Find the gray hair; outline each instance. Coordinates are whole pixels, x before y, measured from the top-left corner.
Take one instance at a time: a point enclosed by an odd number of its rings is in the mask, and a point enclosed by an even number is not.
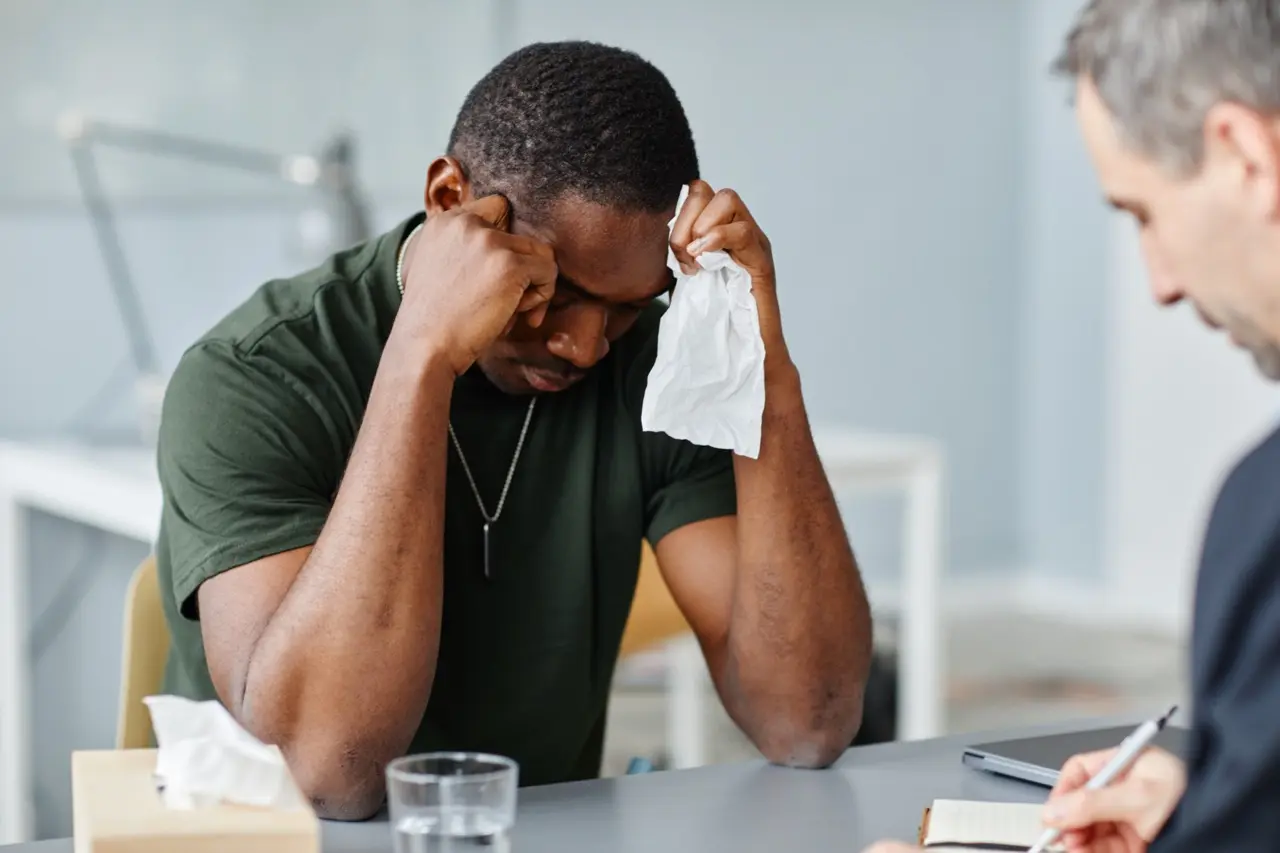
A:
[[[1186,174],[1198,171],[1203,155],[1203,122],[1212,105],[1232,101],[1266,114],[1280,113],[1280,0],[1089,0],[1068,36],[1063,53],[1054,64],[1055,72],[1091,81],[1115,121],[1123,143],[1175,173]]]

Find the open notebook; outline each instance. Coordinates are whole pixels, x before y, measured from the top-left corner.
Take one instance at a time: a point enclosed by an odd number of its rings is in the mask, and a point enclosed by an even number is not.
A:
[[[919,843],[929,851],[1011,851],[1025,853],[1038,840],[1044,829],[1041,819],[1043,807],[1037,804],[987,802],[938,799],[925,812],[920,832]],[[1048,849],[1055,852],[1064,850],[1061,846],[1055,845]]]

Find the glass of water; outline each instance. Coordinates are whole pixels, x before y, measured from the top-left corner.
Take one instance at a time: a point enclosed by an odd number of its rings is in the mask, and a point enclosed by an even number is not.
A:
[[[506,853],[509,849],[509,833],[514,823],[518,780],[518,765],[511,759],[496,755],[462,752],[441,752],[408,756],[392,761],[387,767],[388,803],[395,853],[455,853],[482,849],[490,853]]]

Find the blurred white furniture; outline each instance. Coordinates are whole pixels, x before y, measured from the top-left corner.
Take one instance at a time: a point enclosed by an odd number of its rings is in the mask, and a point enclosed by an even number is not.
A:
[[[42,445],[0,443],[0,844],[29,840],[33,825],[30,758],[28,621],[27,606],[26,523],[29,510],[41,511],[144,542],[154,542],[160,515],[161,499],[154,471],[154,451],[93,449]]]
[[[941,653],[940,587],[943,575],[946,528],[946,458],[940,443],[924,437],[870,434],[819,425],[814,428],[815,439],[826,473],[838,497],[857,492],[899,492],[905,500],[902,527],[902,559],[898,596],[901,625],[898,641],[899,688],[898,740],[919,740],[942,735],[944,668]]]
[[[30,839],[32,822],[27,635],[25,526],[29,509],[46,512],[139,541],[154,543],[162,505],[152,450],[122,450],[0,443],[0,844]],[[899,739],[924,739],[941,733],[941,663],[939,641],[939,584],[942,568],[945,464],[941,448],[931,440],[870,435],[839,429],[816,429],[819,452],[834,489],[842,496],[852,491],[896,490],[906,495],[901,600]],[[668,659],[668,732],[673,766],[690,767],[705,763],[704,697],[708,695],[705,666],[696,643],[687,638],[671,644]]]

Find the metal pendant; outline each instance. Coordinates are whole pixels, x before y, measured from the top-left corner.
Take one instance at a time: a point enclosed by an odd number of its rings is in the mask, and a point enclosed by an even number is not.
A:
[[[490,565],[490,524],[487,520],[483,526],[483,564],[484,576],[486,580],[491,580]]]

